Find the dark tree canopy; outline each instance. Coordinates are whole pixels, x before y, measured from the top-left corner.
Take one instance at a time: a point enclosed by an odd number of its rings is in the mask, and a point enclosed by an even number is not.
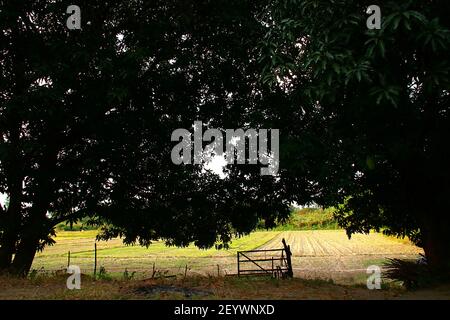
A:
[[[272,102],[257,87],[260,75],[258,57],[258,42],[266,31],[257,18],[262,5],[249,1],[146,1],[117,1],[110,5],[102,1],[78,1],[82,15],[82,30],[66,29],[66,8],[71,3],[32,1],[2,1],[0,16],[0,61],[2,77],[0,89],[0,191],[9,197],[9,207],[0,209],[0,269],[26,275],[30,267],[36,250],[52,242],[53,229],[56,224],[88,217],[90,221],[104,226],[102,239],[121,236],[126,243],[138,242],[147,246],[151,240],[163,238],[170,244],[183,246],[193,242],[200,247],[229,243],[233,233],[247,233],[254,229],[260,219],[265,219],[268,226],[287,217],[289,202],[284,198],[281,182],[273,177],[262,177],[255,166],[228,166],[228,175],[224,180],[198,166],[178,166],[171,163],[171,132],[178,128],[191,128],[195,120],[202,120],[208,127],[221,129],[255,127],[255,115]]]
[[[169,244],[183,246],[193,242],[201,248],[229,242],[233,233],[249,233],[262,218],[269,227],[286,218],[291,201],[339,207],[338,221],[350,234],[375,229],[399,236],[409,236],[424,248],[431,266],[450,267],[450,217],[447,210],[450,204],[450,148],[449,97],[450,79],[450,9],[445,0],[421,1],[379,1],[383,22],[381,30],[368,30],[366,25],[368,1],[271,0],[158,1],[77,1],[82,17],[82,30],[68,30],[66,25],[68,1],[0,1],[0,193],[9,195],[9,206],[0,206],[0,269],[24,275],[30,269],[36,250],[51,243],[55,225],[63,221],[73,222],[83,218],[103,226],[102,240],[122,236],[125,242],[146,245],[161,237]],[[222,179],[198,165],[174,165],[171,161],[171,133],[178,128],[191,128],[195,120],[203,121],[205,128],[280,128],[280,169],[278,177],[261,176],[258,165],[227,165],[227,177]]]
[[[262,44],[266,69],[264,78],[266,83],[283,87],[292,107],[290,124],[284,133],[289,135],[289,146],[281,149],[288,151],[280,161],[283,167],[297,178],[304,177],[310,182],[314,201],[325,206],[339,206],[338,222],[351,234],[357,232],[368,232],[373,229],[399,236],[409,236],[424,248],[430,265],[450,267],[450,166],[450,100],[450,7],[447,1],[378,1],[382,14],[382,28],[370,30],[366,27],[366,10],[374,1],[341,1],[292,0],[273,2],[270,29]],[[285,81],[277,82],[275,76]]]

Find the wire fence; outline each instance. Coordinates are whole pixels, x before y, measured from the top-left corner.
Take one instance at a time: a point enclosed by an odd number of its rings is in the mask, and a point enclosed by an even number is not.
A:
[[[33,264],[32,269],[34,273],[48,273],[46,274],[66,272],[69,265],[78,266],[83,274],[94,275],[106,275],[117,276],[123,274],[124,276],[132,274],[137,277],[164,277],[196,275],[225,276],[236,274],[237,270],[236,263],[236,259],[233,255],[223,256],[217,256],[191,257],[187,256],[165,257],[145,256],[141,257],[129,256],[99,256],[95,247],[93,250],[85,250],[81,252],[71,252],[69,251],[65,254],[52,255],[39,257]]]
[[[154,278],[200,276],[229,276],[238,274],[237,251],[207,252],[186,250],[176,251],[171,249],[151,250],[136,250],[131,247],[124,247],[120,239],[109,242],[98,242],[90,238],[68,238],[64,239],[64,245],[51,247],[37,256],[32,267],[35,273],[66,273],[69,265],[78,266],[83,274],[113,277]],[[327,233],[319,236],[304,233],[288,239],[293,250],[292,263],[293,276],[299,278],[332,280],[337,283],[361,283],[367,280],[367,267],[375,265],[383,269],[383,263],[389,258],[409,259],[414,260],[420,258],[419,251],[413,250],[406,245],[388,242],[384,242],[377,238],[379,245],[364,247],[371,242],[365,238],[359,243],[349,245],[336,235]],[[271,251],[265,251],[260,249],[271,249],[280,250],[282,243],[275,240],[266,246],[260,247],[256,250],[245,251],[251,260],[267,260],[257,262],[262,268],[273,269],[272,263],[278,255]],[[245,262],[243,267],[255,267],[251,262]]]
[[[175,256],[171,257],[150,255],[146,256],[100,255],[96,254],[96,246],[91,250],[85,250],[41,257],[35,261],[32,268],[34,273],[65,273],[69,265],[77,265],[83,274],[109,277],[132,277],[137,279],[154,278],[185,277],[198,275],[205,276],[226,276],[237,275],[237,256],[232,254],[220,256]],[[351,255],[324,255],[320,256],[304,255],[292,255],[292,266],[294,277],[309,279],[317,279],[332,280],[337,283],[363,283],[367,277],[367,267],[374,264],[382,267],[382,263],[388,258],[418,259],[418,255],[410,255],[369,254]],[[251,257],[271,258],[273,254],[268,252],[257,252]]]

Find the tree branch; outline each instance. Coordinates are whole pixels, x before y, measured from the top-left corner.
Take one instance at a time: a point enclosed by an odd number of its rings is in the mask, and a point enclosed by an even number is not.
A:
[[[48,220],[50,221],[52,226],[54,226],[58,224],[67,220],[73,219],[77,219],[81,218],[88,212],[92,212],[93,210],[84,209],[80,209],[80,210],[70,213],[72,214],[62,216],[57,218],[51,219]]]

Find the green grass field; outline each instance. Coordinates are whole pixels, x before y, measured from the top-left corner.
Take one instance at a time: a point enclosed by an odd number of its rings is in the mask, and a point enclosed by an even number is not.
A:
[[[192,245],[185,248],[167,247],[163,241],[156,241],[147,248],[138,245],[132,246],[125,246],[120,239],[97,242],[97,270],[102,267],[112,274],[120,274],[126,270],[141,272],[153,272],[153,265],[159,270],[165,270],[171,273],[181,273],[187,266],[191,271],[200,273],[211,272],[217,273],[218,263],[223,273],[233,273],[235,268],[236,252],[255,249],[262,246],[284,231],[289,230],[331,229],[337,228],[330,209],[323,210],[321,209],[308,208],[304,209],[294,209],[288,222],[270,231],[263,231],[262,229],[247,236],[233,239],[228,249],[220,250],[213,248],[205,250],[199,249]],[[72,232],[70,226],[63,223],[57,226],[56,245],[45,248],[43,252],[37,254],[32,269],[43,271],[50,271],[61,270],[67,267],[69,250],[70,252],[70,264],[79,265],[84,273],[92,273],[94,269],[94,247],[97,230],[93,230],[83,221],[73,225]]]
[[[217,263],[221,266],[223,272],[229,272],[235,266],[236,252],[258,248],[274,238],[280,232],[274,231],[255,232],[250,235],[233,239],[228,249],[218,250],[214,248],[205,250],[199,249],[193,245],[183,248],[167,247],[163,241],[157,241],[151,244],[148,248],[140,246],[125,246],[120,239],[97,242],[97,268],[103,267],[110,273],[122,273],[126,270],[147,273],[153,270],[153,263],[158,270],[167,270],[172,273],[182,273],[187,266],[193,272],[217,272]],[[32,267],[35,270],[51,271],[64,269],[68,263],[68,254],[70,250],[70,263],[80,266],[84,273],[93,272],[94,258],[94,244],[97,231],[91,230],[87,231],[58,231],[55,245],[45,248],[43,252],[37,254]]]
[[[309,230],[333,230],[340,229],[338,226],[336,221],[333,216],[334,212],[333,208],[322,209],[320,208],[303,208],[301,209],[292,209],[290,217],[286,223],[278,225],[274,230],[279,231]]]
[[[430,291],[408,293],[396,283],[382,281],[382,290],[367,290],[365,283],[367,279],[366,269],[369,264],[381,265],[387,256],[414,257],[420,252],[411,243],[376,234],[354,236],[350,241],[343,230],[258,231],[247,236],[234,239],[227,250],[201,250],[193,246],[185,248],[168,247],[161,241],[154,242],[149,248],[123,245],[120,239],[97,242],[98,254],[97,272],[102,266],[107,272],[92,278],[96,230],[83,231],[58,231],[55,245],[47,248],[36,256],[33,266],[34,270],[27,279],[0,276],[0,299],[194,299],[365,299],[430,298],[448,299],[448,287]],[[281,247],[280,239],[284,237],[290,245],[293,253],[292,261],[295,278],[286,280],[272,279],[265,277],[222,277],[236,272],[236,251],[260,248],[268,249]],[[67,290],[65,286],[67,278],[66,268],[69,249],[71,253],[71,264],[80,266],[82,270],[82,290]],[[175,289],[199,290],[208,294],[186,296],[178,292],[171,292]],[[144,287],[152,288],[156,286],[166,288],[158,293],[143,293],[137,289]],[[152,273],[154,264],[156,273]]]
[[[261,248],[282,248],[281,241],[284,237],[294,253],[292,261],[295,273],[302,277],[315,277],[339,279],[354,283],[353,277],[361,274],[365,275],[365,270],[370,263],[380,265],[389,257],[398,257],[415,259],[421,251],[406,240],[400,240],[373,233],[369,235],[354,235],[350,241],[342,229],[338,228],[333,216],[333,209],[325,209],[305,208],[292,210],[290,218],[285,225],[279,226],[272,231],[257,231],[247,236],[233,239],[228,249],[218,250],[214,248],[202,250],[193,245],[183,248],[167,247],[163,241],[156,241],[147,248],[138,245],[132,246],[125,246],[120,239],[95,242],[97,230],[78,231],[84,226],[77,225],[76,231],[64,231],[63,226],[57,227],[56,245],[45,248],[43,252],[37,254],[32,267],[37,272],[53,272],[57,270],[65,270],[69,262],[68,257],[70,250],[70,264],[79,266],[84,274],[92,274],[94,270],[94,244],[97,243],[97,271],[105,269],[109,277],[122,277],[126,271],[140,277],[147,277],[155,272],[161,275],[177,275],[187,273],[194,275],[218,275],[233,274],[237,272],[236,259],[236,252]]]

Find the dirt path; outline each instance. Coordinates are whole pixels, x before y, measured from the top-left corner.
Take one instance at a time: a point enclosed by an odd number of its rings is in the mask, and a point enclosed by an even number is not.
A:
[[[350,241],[343,230],[318,230],[316,231],[288,231],[280,234],[258,249],[273,249],[282,247],[281,242],[283,237],[290,246],[293,254],[292,261],[295,276],[305,278],[319,278],[332,279],[338,282],[363,283],[367,277],[366,270],[369,265],[379,265],[382,269],[382,264],[389,258],[417,259],[423,250],[406,241],[391,238],[375,233],[367,235],[355,234]]]
[[[82,277],[81,290],[67,290],[66,285],[67,275],[60,275],[51,277],[43,277],[35,280],[0,277],[0,300],[9,299],[64,299],[71,300],[86,299],[90,300],[127,299],[238,299],[250,300],[272,299],[276,300],[285,299],[293,300],[306,299],[360,299],[364,300],[377,299],[450,299],[450,288],[447,286],[431,289],[408,292],[400,288],[392,288],[380,290],[369,290],[362,286],[347,286],[321,281],[295,278],[289,280],[253,279],[230,277],[195,277],[152,280],[94,280],[89,277]],[[189,296],[183,295],[183,291],[191,291],[203,293],[199,295]],[[155,293],[153,288],[160,288]]]

